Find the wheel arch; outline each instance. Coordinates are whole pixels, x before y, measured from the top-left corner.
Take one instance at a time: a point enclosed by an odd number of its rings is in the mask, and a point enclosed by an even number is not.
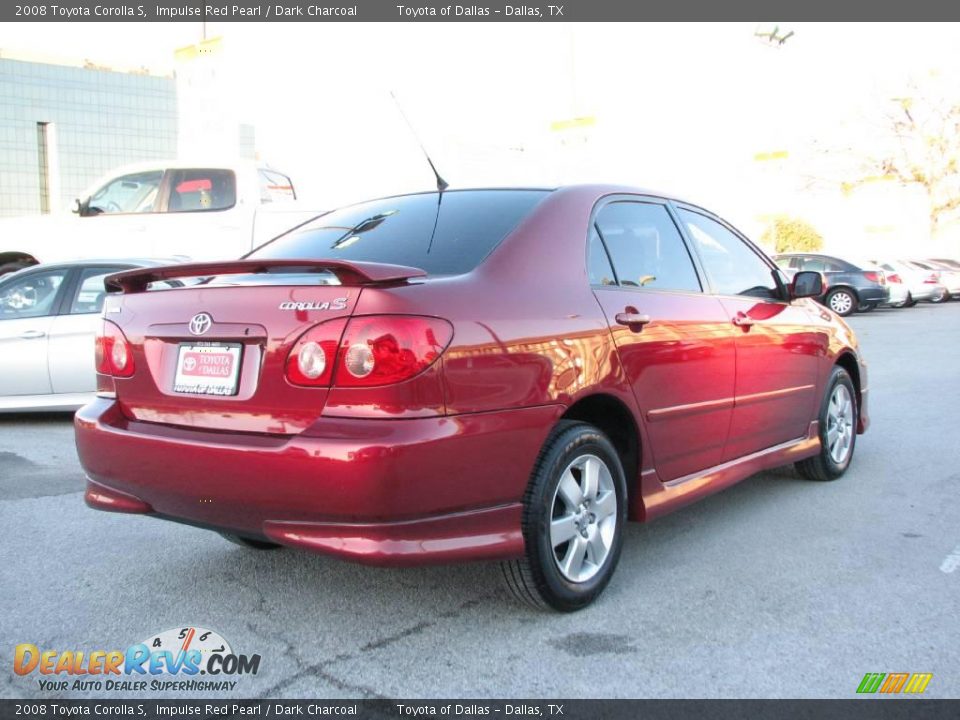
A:
[[[860,366],[856,356],[852,350],[847,349],[841,352],[837,357],[834,364],[843,368],[851,378],[855,389],[857,405],[859,409],[862,405],[862,391]],[[858,412],[858,431],[861,422]]]
[[[628,499],[628,508],[633,509],[640,490],[640,471],[642,455],[640,432],[635,418],[630,408],[620,399],[607,393],[597,393],[580,398],[565,411],[560,420],[585,422],[595,426],[606,434],[616,449],[622,465],[627,483]]]

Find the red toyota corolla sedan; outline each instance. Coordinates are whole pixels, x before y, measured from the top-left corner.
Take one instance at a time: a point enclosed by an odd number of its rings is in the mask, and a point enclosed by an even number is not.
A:
[[[111,276],[98,349],[98,398],[76,414],[77,447],[90,480],[85,501],[94,508],[160,517],[210,528],[250,548],[291,546],[363,562],[389,565],[500,559],[507,583],[521,600],[560,610],[580,609],[598,596],[615,572],[626,520],[647,521],[768,468],[794,462],[805,477],[828,481],[845,473],[867,421],[867,372],[850,328],[811,298],[821,294],[820,274],[800,272],[789,283],[773,263],[729,224],[698,206],[643,191],[603,185],[553,189],[463,190],[388,197],[333,211],[264,245],[241,261],[134,270]],[[200,280],[174,290],[160,281],[189,276]]]

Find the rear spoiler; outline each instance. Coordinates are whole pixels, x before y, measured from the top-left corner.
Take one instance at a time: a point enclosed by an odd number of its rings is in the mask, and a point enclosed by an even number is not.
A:
[[[424,276],[428,273],[424,269],[391,264],[367,262],[349,262],[337,260],[273,259],[249,260],[196,263],[134,269],[110,275],[104,280],[107,290],[128,293],[144,292],[150,283],[178,278],[203,277],[236,274],[251,274],[266,273],[279,268],[299,269],[309,272],[328,272],[334,274],[345,285],[360,285],[394,283]]]

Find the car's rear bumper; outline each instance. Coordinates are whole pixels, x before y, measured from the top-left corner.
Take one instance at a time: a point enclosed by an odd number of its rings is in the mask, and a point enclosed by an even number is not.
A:
[[[877,286],[875,287],[865,287],[857,288],[858,297],[861,304],[875,304],[886,303],[890,297],[890,293],[888,288],[883,286]]]
[[[927,301],[932,298],[941,296],[948,291],[943,285],[930,284],[915,285],[910,287],[910,294],[913,300],[920,301]]]
[[[91,507],[118,512],[149,514],[375,564],[410,564],[515,557],[522,554],[521,500],[538,451],[562,408],[552,406],[458,416],[399,420],[321,420],[310,435],[276,436],[201,431],[127,420],[113,400],[99,399],[79,410],[75,420],[78,454],[90,481],[85,499]]]

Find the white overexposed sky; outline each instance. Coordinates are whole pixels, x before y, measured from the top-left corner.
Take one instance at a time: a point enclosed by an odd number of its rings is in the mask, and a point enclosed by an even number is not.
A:
[[[754,155],[787,150],[792,161],[810,154],[810,148],[835,146],[877,131],[866,120],[881,103],[901,91],[908,78],[960,70],[955,24],[780,24],[795,33],[780,49],[754,39],[755,23],[664,24],[428,23],[208,23],[207,35],[222,36],[240,118],[255,125],[260,156],[294,176],[303,197],[321,208],[368,196],[431,187],[432,177],[389,94],[395,92],[441,170],[453,186],[609,181],[673,191],[701,202],[754,232],[764,213],[797,210],[817,215],[816,199],[797,194],[794,166],[790,182],[781,182]],[[200,23],[28,23],[0,25],[0,47],[172,72],[174,49],[201,40]],[[596,118],[586,136],[575,131],[550,132],[551,122],[584,116]]]

